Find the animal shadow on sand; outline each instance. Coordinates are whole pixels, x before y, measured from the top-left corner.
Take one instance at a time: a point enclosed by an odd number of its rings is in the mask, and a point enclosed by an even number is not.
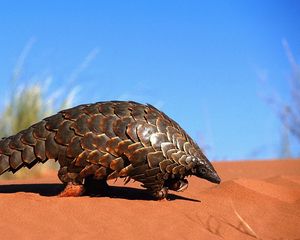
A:
[[[42,196],[49,196],[49,197],[58,195],[64,188],[64,184],[52,183],[47,183],[43,184],[20,184],[0,185],[0,194],[5,193],[12,193],[21,192],[34,193],[38,194]],[[132,200],[155,200],[145,189],[141,189],[133,188],[129,187],[109,186],[107,190],[106,190],[100,195],[87,195],[93,197],[100,197],[98,198],[105,197],[116,198]],[[167,200],[173,201],[176,200],[181,200],[197,202],[202,202],[199,200],[185,197],[170,193]]]

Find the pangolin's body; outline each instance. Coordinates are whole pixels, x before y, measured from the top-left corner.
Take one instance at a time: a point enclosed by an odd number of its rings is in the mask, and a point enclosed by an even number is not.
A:
[[[38,162],[44,162],[50,159],[58,160],[60,167],[58,176],[62,182],[68,184],[67,189],[60,195],[64,196],[82,194],[84,190],[83,184],[95,183],[99,182],[99,186],[108,179],[112,179],[120,177],[126,177],[141,182],[156,198],[164,198],[167,194],[167,189],[182,190],[187,187],[187,182],[184,178],[189,175],[194,175],[219,183],[220,179],[212,166],[198,146],[177,123],[151,105],[144,105],[134,102],[114,101],[83,105],[62,111],[37,123],[13,136],[0,140],[0,175],[7,171],[15,172],[22,167],[31,167]]]

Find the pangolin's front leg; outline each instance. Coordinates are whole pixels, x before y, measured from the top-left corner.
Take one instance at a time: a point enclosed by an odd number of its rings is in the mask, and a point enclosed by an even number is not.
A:
[[[160,189],[152,192],[152,194],[155,198],[159,200],[163,200],[163,199],[167,198],[168,194],[168,189],[167,187],[163,187]]]
[[[166,180],[164,185],[166,186],[164,187],[168,187],[168,189],[179,192],[181,192],[187,189],[188,187],[188,181],[185,179],[169,179],[167,180]]]
[[[173,190],[178,192],[183,191],[188,188],[188,181],[185,179],[171,179],[165,181],[164,184],[158,184],[151,187],[149,189],[152,194],[156,199],[161,200],[167,198],[168,194],[168,190]]]
[[[142,186],[146,188],[149,193],[156,199],[161,200],[165,198],[167,198],[168,192],[168,186],[167,188],[164,184],[164,181],[154,181],[156,182],[147,183],[143,183],[143,185]]]

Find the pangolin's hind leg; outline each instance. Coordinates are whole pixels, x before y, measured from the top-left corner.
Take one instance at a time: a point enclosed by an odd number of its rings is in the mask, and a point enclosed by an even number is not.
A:
[[[95,196],[106,195],[108,191],[109,186],[107,183],[106,178],[102,179],[95,179],[93,174],[85,178],[84,185],[85,193],[86,195]]]
[[[83,185],[75,184],[71,182],[68,182],[64,190],[57,196],[62,197],[75,197],[82,196],[84,194],[85,190]]]
[[[58,172],[58,176],[60,180],[64,183],[66,187],[65,188],[58,196],[61,197],[76,197],[81,196],[85,193],[85,189],[83,184],[82,181],[79,180],[78,175],[80,174],[76,173],[69,173],[67,167],[61,167]]]

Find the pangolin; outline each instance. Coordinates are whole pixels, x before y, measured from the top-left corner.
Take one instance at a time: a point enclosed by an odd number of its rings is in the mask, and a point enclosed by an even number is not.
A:
[[[130,101],[108,101],[82,105],[61,111],[47,118],[12,136],[0,139],[0,175],[7,171],[15,172],[24,167],[30,168],[39,162],[43,163],[50,159],[58,160],[60,168],[57,176],[66,186],[59,196],[79,196],[94,188],[101,191],[101,188],[106,187],[106,180],[119,178],[125,178],[126,182],[132,179],[139,182],[157,199],[162,199],[166,197],[169,190],[182,191],[187,188],[188,184],[186,177],[192,175],[209,180],[214,183],[220,183],[220,179],[212,165],[195,142],[191,138],[176,122],[150,104],[146,105]]]

